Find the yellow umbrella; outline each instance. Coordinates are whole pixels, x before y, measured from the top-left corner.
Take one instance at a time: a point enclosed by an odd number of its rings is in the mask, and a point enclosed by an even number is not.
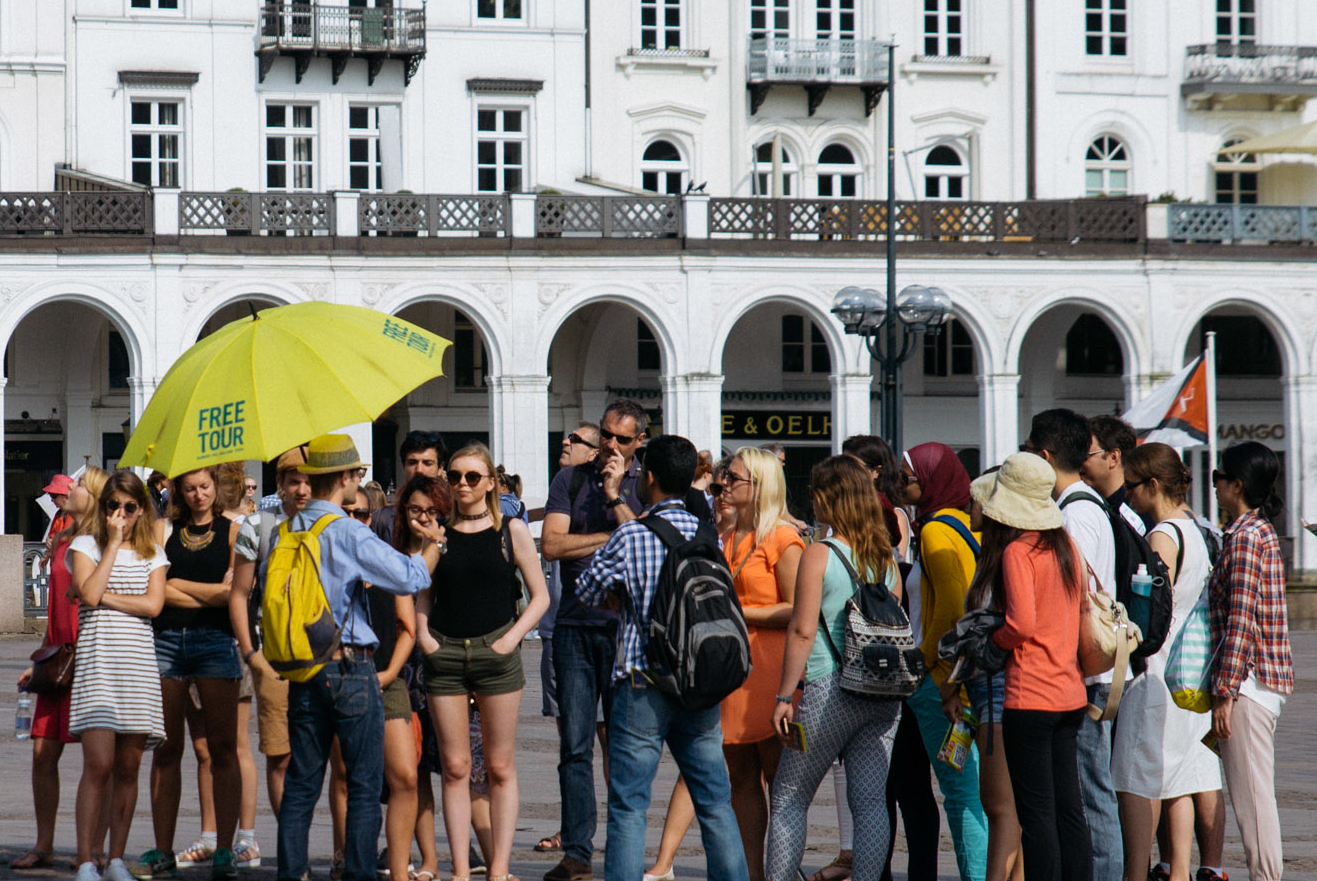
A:
[[[1317,122],[1310,122],[1231,145],[1222,151],[1229,153],[1296,153],[1317,154]]]
[[[177,360],[160,384],[135,429],[119,464],[152,468],[171,477],[220,462],[251,459],[268,460],[320,434],[348,424],[370,421],[417,386],[442,374],[442,356],[451,342],[401,319],[361,307],[310,302],[272,308],[227,325],[194,345]]]

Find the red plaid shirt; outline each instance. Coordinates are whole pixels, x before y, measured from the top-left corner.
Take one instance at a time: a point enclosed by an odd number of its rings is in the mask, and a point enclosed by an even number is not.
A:
[[[1283,694],[1293,693],[1294,673],[1288,634],[1284,572],[1276,533],[1271,523],[1250,510],[1227,526],[1221,555],[1214,568],[1209,584],[1210,621],[1213,644],[1221,644],[1212,678],[1212,694],[1234,697],[1245,679],[1251,676],[1261,685]]]

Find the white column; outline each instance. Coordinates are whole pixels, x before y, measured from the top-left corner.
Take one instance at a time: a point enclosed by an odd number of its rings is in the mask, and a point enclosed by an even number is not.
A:
[[[981,463],[983,468],[999,465],[1006,457],[1017,450],[1019,442],[1019,374],[982,374],[977,377],[979,386],[980,419],[982,428]]]
[[[5,414],[4,405],[4,395],[8,380],[0,375],[0,419],[4,418]],[[5,433],[0,427],[0,463],[5,462]],[[4,505],[0,505],[0,534],[6,532]],[[0,498],[4,497],[5,486],[4,481],[4,468],[0,466]]]
[[[488,377],[490,393],[491,450],[496,462],[505,464],[509,471],[519,474],[523,480],[523,496],[528,499],[528,507],[536,507],[546,498],[549,486],[548,461],[544,449],[548,432],[548,398],[549,376],[541,375],[505,375]]]
[[[830,430],[832,453],[840,454],[842,441],[851,436],[873,434],[873,414],[871,398],[872,375],[868,373],[853,374],[833,374],[829,376],[832,408]]]
[[[129,415],[131,428],[135,428],[140,420],[156,389],[158,382],[154,379],[146,379],[131,375],[128,379],[130,394]]]
[[[1126,373],[1123,378],[1125,387],[1125,409],[1131,408],[1149,394],[1155,386],[1166,379],[1170,375],[1142,374],[1134,374]]]
[[[1317,523],[1317,491],[1311,476],[1317,473],[1317,375],[1283,378],[1284,400],[1284,416],[1287,435],[1286,484],[1280,488],[1287,510],[1288,533],[1295,536],[1292,565],[1297,576],[1317,567],[1317,538],[1302,526],[1302,519]]]
[[[102,451],[101,438],[93,426],[92,395],[89,390],[74,389],[65,391],[62,403],[62,410],[65,435],[65,468],[75,470],[87,461],[102,463]]]
[[[708,449],[717,459],[721,448],[721,393],[724,377],[720,374],[686,374],[660,377],[663,391],[664,433],[687,437],[699,449]]]

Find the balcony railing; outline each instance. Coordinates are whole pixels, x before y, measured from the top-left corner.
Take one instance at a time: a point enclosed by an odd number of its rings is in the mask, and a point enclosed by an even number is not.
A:
[[[436,236],[447,233],[507,236],[510,213],[508,197],[504,195],[432,195],[394,194],[361,194],[358,206],[359,231],[363,235],[417,235]]]
[[[1317,46],[1284,46],[1249,44],[1218,43],[1189,46],[1186,53],[1182,94],[1186,96],[1220,94],[1232,95],[1249,94],[1299,98],[1317,94]]]
[[[1168,208],[1168,237],[1176,241],[1238,244],[1303,243],[1317,242],[1317,209],[1304,206],[1284,206],[1241,204],[1171,204]]]
[[[536,199],[536,235],[541,236],[580,235],[605,238],[620,237],[678,237],[681,232],[681,200],[676,197],[636,197],[542,196]]]
[[[76,235],[96,234],[143,235],[152,231],[152,201],[150,193],[140,192],[79,191],[75,192],[58,192],[0,193],[0,234],[43,234]]]
[[[186,192],[179,195],[179,228],[180,232],[221,231],[231,234],[328,234],[334,231],[334,198],[329,193],[208,193]]]
[[[425,9],[373,8],[280,2],[264,3],[261,15],[261,33],[258,54],[261,58],[260,75],[262,81],[276,57],[281,54],[291,54],[298,58],[297,77],[299,83],[311,56],[326,55],[334,59],[333,77],[335,84],[350,57],[363,57],[369,60],[369,78],[372,83],[385,58],[401,58],[405,65],[405,78],[409,82],[426,51]]]
[[[866,117],[871,113],[888,81],[888,45],[876,40],[802,40],[760,37],[750,39],[747,84],[750,93],[752,114],[757,112],[773,85],[799,85],[805,87],[808,97],[808,113],[812,116],[829,89],[835,86],[860,86],[865,96]]]

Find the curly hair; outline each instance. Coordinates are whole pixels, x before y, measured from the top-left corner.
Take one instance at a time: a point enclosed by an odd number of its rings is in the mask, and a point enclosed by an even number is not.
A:
[[[412,536],[410,520],[406,514],[406,506],[413,494],[420,493],[430,499],[431,504],[441,512],[441,516],[445,518],[450,514],[452,507],[452,497],[450,489],[446,482],[438,478],[418,474],[407,482],[397,496],[396,510],[393,533],[393,543],[397,549],[405,551],[410,547]]]

